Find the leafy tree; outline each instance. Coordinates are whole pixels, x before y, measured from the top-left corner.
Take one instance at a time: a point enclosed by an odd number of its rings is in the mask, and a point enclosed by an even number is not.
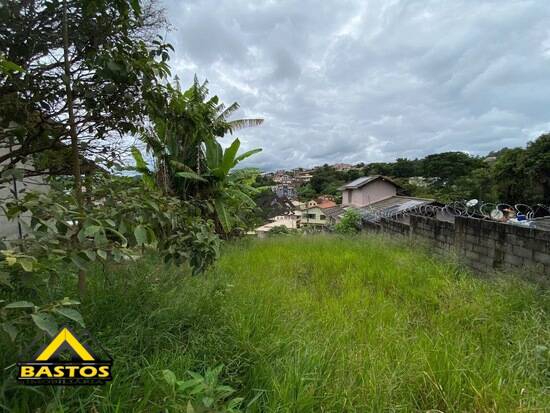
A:
[[[311,200],[312,199],[318,196],[320,194],[310,185],[312,184],[307,183],[307,184],[300,186],[297,190],[298,198],[303,201]]]
[[[509,203],[526,202],[525,195],[525,189],[529,184],[529,180],[525,173],[525,152],[521,147],[504,151],[498,158],[494,164],[494,170],[495,188],[500,201]]]
[[[409,160],[405,158],[397,158],[395,162],[392,165],[392,176],[397,177],[410,177],[418,175],[418,169],[417,162]]]
[[[529,202],[535,203],[537,202],[546,204],[550,204],[550,134],[543,134],[533,142],[529,142],[525,151],[525,166],[526,172],[532,181],[532,188],[534,192],[529,198]]]
[[[481,159],[473,157],[463,152],[445,152],[443,153],[435,154],[426,156],[422,162],[422,168],[425,176],[439,178],[443,184],[452,184],[459,178],[468,175],[472,170],[483,166],[483,162]]]
[[[14,75],[0,78],[0,148],[5,149],[0,156],[0,162],[5,170],[32,157],[48,158],[42,164],[49,168],[52,160],[50,152],[70,147],[69,156],[61,160],[64,164],[71,158],[76,196],[80,203],[81,154],[105,162],[109,167],[114,159],[117,137],[138,130],[143,123],[145,115],[143,100],[157,93],[158,80],[169,73],[167,63],[170,46],[144,36],[144,29],[158,22],[157,13],[144,14],[139,2],[135,0],[108,1],[57,0],[17,1],[5,0],[0,9],[0,50],[5,51],[5,58],[23,69]]]
[[[6,0],[0,9],[0,50],[5,51],[5,58],[23,69],[18,73],[3,77],[0,86],[0,150],[0,162],[3,170],[9,170],[21,162],[32,160],[35,165],[51,170],[56,159],[52,154],[60,150],[67,155],[60,162],[72,164],[74,196],[80,210],[84,209],[82,187],[82,156],[94,157],[97,162],[103,161],[110,167],[116,158],[114,140],[126,133],[138,131],[145,118],[143,100],[158,96],[159,80],[169,74],[168,63],[170,45],[143,37],[143,29],[152,21],[143,15],[139,0],[55,0],[21,1]],[[85,275],[82,271],[80,281],[84,290]]]
[[[480,168],[472,170],[468,175],[458,178],[454,186],[456,192],[450,196],[446,196],[447,199],[439,198],[444,201],[454,201],[458,199],[470,199],[474,198],[486,201],[494,202],[498,200],[496,194],[493,172],[491,167],[487,166],[486,168]]]
[[[343,176],[342,177],[345,182],[351,181],[363,176],[362,170],[358,169],[350,169],[350,170],[340,173],[339,176]]]
[[[256,180],[254,184],[255,187],[270,187],[275,185],[275,183],[272,177],[262,174],[261,174],[256,177]]]
[[[324,165],[313,172],[312,177],[309,183],[310,187],[314,190],[317,195],[336,195],[338,192],[337,188],[345,182],[345,178],[344,175],[335,170],[332,166]]]
[[[391,176],[393,175],[393,171],[391,165],[392,164],[384,163],[370,163],[364,167],[364,175],[380,175]]]

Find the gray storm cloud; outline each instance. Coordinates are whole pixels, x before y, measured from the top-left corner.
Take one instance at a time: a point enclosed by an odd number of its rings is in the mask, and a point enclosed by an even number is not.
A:
[[[177,49],[171,65],[182,81],[190,83],[194,74],[209,80],[212,91],[226,102],[238,101],[242,108],[241,115],[266,118],[263,127],[238,132],[245,149],[261,147],[265,150],[248,163],[268,170],[337,162],[361,162],[388,161],[400,157],[417,157],[440,151],[461,150],[478,155],[505,146],[520,146],[550,128],[550,4],[546,0],[452,1],[399,0],[359,1],[328,0],[318,1],[201,0],[193,1],[164,0],[168,18],[174,29],[167,37]]]

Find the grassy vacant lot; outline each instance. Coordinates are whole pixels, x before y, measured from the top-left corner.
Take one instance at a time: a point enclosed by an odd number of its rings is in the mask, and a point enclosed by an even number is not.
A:
[[[83,311],[89,326],[114,358],[114,381],[103,388],[44,388],[38,389],[14,388],[9,379],[4,382],[3,404],[24,412],[33,407],[49,405],[50,411],[185,411],[185,403],[163,380],[161,370],[170,369],[181,379],[187,378],[187,370],[201,371],[224,363],[222,380],[237,390],[237,395],[245,398],[243,405],[256,398],[248,410],[254,412],[341,412],[424,411],[471,412],[544,411],[550,404],[550,360],[548,347],[550,342],[549,295],[535,286],[511,280],[479,280],[453,266],[383,238],[342,238],[323,236],[306,238],[293,237],[229,244],[216,268],[205,275],[193,278],[175,270],[163,270],[153,258],[110,274],[107,288],[99,271]]]

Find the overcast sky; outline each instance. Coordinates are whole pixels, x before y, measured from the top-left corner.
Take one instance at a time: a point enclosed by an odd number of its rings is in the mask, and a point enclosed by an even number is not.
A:
[[[240,116],[265,118],[264,126],[237,132],[247,150],[260,146],[264,151],[253,157],[249,163],[267,170],[341,162],[355,163],[393,160],[398,157],[412,158],[443,151],[458,150],[480,155],[505,146],[521,146],[550,128],[550,1],[478,0],[461,1],[395,0],[285,0],[163,0],[173,30],[167,37],[176,49],[171,65],[185,87],[195,74],[210,81],[210,90],[227,103],[238,101],[242,108]]]

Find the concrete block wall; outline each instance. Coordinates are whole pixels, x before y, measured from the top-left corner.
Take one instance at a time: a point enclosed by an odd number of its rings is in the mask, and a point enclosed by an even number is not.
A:
[[[446,221],[441,221],[433,218],[414,215],[410,217],[411,235],[423,241],[431,243],[435,249],[434,252],[441,253],[449,252],[452,247],[454,247],[454,224]]]
[[[410,220],[410,225],[387,219],[382,219],[376,229],[384,232],[412,237],[430,245],[435,253],[445,253],[453,250],[462,262],[474,270],[480,272],[486,272],[494,270],[528,270],[546,278],[550,278],[550,231],[524,227],[467,217],[456,217],[455,222],[442,221],[429,217],[411,215]]]
[[[409,225],[405,223],[392,220],[388,220],[384,219],[384,231],[394,234],[400,235],[404,235],[408,236],[410,232],[410,225]]]
[[[455,221],[455,244],[458,251],[464,251],[466,255],[465,260],[467,264],[481,271],[487,271],[492,269],[501,270],[519,270],[528,268],[546,276],[550,276],[550,231],[543,230],[496,222],[466,217],[457,217]]]

